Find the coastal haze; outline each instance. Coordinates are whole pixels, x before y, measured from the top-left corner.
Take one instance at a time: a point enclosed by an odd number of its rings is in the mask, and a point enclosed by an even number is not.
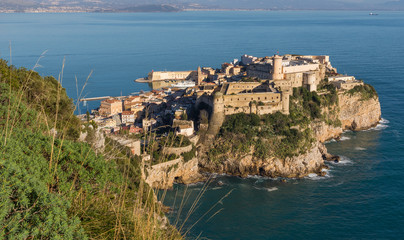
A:
[[[141,0],[121,0],[117,1],[97,0],[2,0],[0,3],[0,11],[5,12],[172,12],[188,10],[251,10],[255,9],[266,10],[404,10],[404,0],[393,1],[383,0],[371,0],[367,1],[361,0],[286,0],[281,1],[273,0],[268,0],[264,1],[258,0],[245,1],[241,0],[211,0],[207,1],[195,0],[153,0],[149,1]]]
[[[327,144],[330,153],[343,156],[340,163],[331,164],[326,177],[311,176],[304,179],[290,179],[283,183],[280,179],[270,179],[255,177],[244,179],[220,176],[212,180],[196,211],[186,222],[186,228],[196,223],[190,233],[190,239],[200,236],[212,239],[289,239],[298,237],[313,239],[368,238],[375,239],[404,237],[403,173],[404,167],[404,128],[402,124],[404,97],[402,93],[404,88],[401,64],[404,60],[404,49],[402,42],[404,35],[404,14],[400,12],[379,12],[379,16],[371,16],[366,12],[305,11],[297,12],[193,12],[124,14],[0,14],[0,56],[9,61],[10,41],[12,48],[12,63],[17,66],[29,67],[34,65],[41,53],[47,50],[37,69],[42,75],[58,75],[62,68],[63,57],[66,59],[63,82],[69,96],[73,98],[77,96],[75,76],[79,79],[80,89],[89,73],[94,70],[84,93],[87,97],[127,95],[131,93],[149,89],[148,84],[134,83],[134,79],[144,77],[152,70],[194,70],[199,66],[220,67],[221,63],[230,61],[244,54],[259,56],[273,55],[278,51],[283,54],[329,55],[333,65],[341,73],[352,75],[374,86],[380,97],[383,121],[376,127],[368,131],[344,133],[340,141]],[[188,187],[177,185],[167,193],[165,203],[174,208],[169,218],[175,223],[179,210],[179,200],[175,197],[182,196],[185,190],[191,196],[186,206],[190,207],[203,185],[198,184]],[[205,217],[198,221],[211,207],[230,191],[230,195],[224,199]],[[96,108],[100,104],[93,102],[81,110]],[[185,221],[186,212],[179,215],[180,221]]]

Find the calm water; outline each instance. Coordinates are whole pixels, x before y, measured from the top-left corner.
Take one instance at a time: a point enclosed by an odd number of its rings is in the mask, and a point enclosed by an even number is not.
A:
[[[38,70],[41,74],[58,76],[64,56],[66,60],[63,83],[72,99],[77,97],[74,76],[78,78],[80,87],[92,69],[94,72],[84,92],[87,97],[127,94],[141,90],[148,90],[148,85],[135,83],[131,80],[144,76],[151,70],[181,70],[196,69],[198,65],[218,67],[223,62],[238,58],[245,53],[259,56],[272,55],[278,50],[282,53],[307,54],[330,54],[333,65],[342,73],[351,74],[373,85],[379,93],[385,122],[375,129],[357,133],[346,132],[342,141],[327,144],[329,151],[343,156],[344,161],[332,165],[327,177],[323,178],[314,177],[301,180],[289,180],[285,183],[275,180],[259,178],[242,179],[223,176],[213,179],[194,212],[184,225],[184,230],[195,224],[189,233],[189,238],[230,239],[363,239],[404,239],[404,141],[403,137],[404,95],[403,63],[404,59],[404,12],[384,12],[377,16],[369,16],[367,12],[187,12],[183,13],[157,14],[0,14],[0,56],[9,60],[9,44],[11,40],[13,64],[31,68],[42,53],[47,50]],[[178,216],[181,223],[186,217],[186,210],[178,211],[182,196],[189,196],[185,209],[193,202],[203,185],[194,185],[187,188],[178,184],[174,190],[167,193],[166,204],[174,206],[174,213],[170,216],[173,223]],[[214,206],[222,197],[231,191],[230,195]],[[98,103],[91,103],[88,107],[93,108]],[[225,185],[219,186],[218,181],[222,181]]]

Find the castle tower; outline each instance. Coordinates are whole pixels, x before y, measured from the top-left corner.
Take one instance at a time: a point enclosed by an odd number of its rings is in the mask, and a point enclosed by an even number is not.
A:
[[[287,89],[282,90],[281,94],[282,104],[282,113],[288,115],[289,115],[290,96],[291,92],[289,88],[285,88]]]
[[[199,66],[198,65],[197,76],[198,74],[197,79],[196,85],[199,86],[201,85],[203,79],[202,70],[201,72],[201,67]]]
[[[213,112],[215,113],[224,112],[224,103],[223,94],[220,92],[215,92],[213,96]]]
[[[219,92],[215,92],[213,96],[213,112],[209,122],[209,126],[208,129],[207,134],[213,136],[213,137],[217,134],[218,134],[223,123],[225,118],[224,107],[224,103],[223,94]]]
[[[311,92],[317,91],[316,76],[316,74],[314,73],[310,73],[309,75],[308,73],[307,80],[308,90]]]
[[[278,55],[274,55],[273,60],[273,66],[272,79],[275,80],[282,80],[283,78],[283,67],[282,65],[283,57]]]

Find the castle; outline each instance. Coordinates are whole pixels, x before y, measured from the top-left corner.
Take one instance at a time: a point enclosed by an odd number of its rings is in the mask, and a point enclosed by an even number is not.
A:
[[[199,89],[196,93],[197,97],[196,105],[204,103],[210,106],[213,111],[213,115],[229,115],[237,113],[252,113],[260,115],[273,113],[279,111],[285,114],[289,114],[289,100],[293,87],[305,87],[310,91],[317,91],[317,87],[321,80],[326,77],[326,71],[332,72],[337,71],[330,65],[329,56],[312,56],[290,55],[281,56],[277,55],[270,57],[260,58],[244,55],[240,64],[245,68],[244,77],[241,81],[233,82],[225,82],[215,87],[200,85],[201,80],[198,78]]]

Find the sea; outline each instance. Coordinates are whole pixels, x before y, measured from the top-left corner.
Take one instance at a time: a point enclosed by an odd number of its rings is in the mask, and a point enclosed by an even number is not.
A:
[[[171,223],[176,225],[190,239],[404,239],[404,29],[404,12],[378,12],[378,16],[370,16],[368,12],[328,11],[214,11],[208,12],[150,13],[76,13],[0,14],[0,56],[18,67],[33,68],[42,75],[53,75],[61,81],[69,96],[76,101],[80,97],[118,96],[150,90],[149,85],[133,82],[136,78],[145,77],[151,70],[195,70],[199,65],[220,68],[221,63],[231,61],[245,54],[257,56],[270,56],[276,53],[285,54],[329,55],[332,63],[340,73],[352,75],[374,86],[379,94],[383,120],[374,128],[359,132],[345,132],[339,141],[332,141],[326,144],[329,152],[342,156],[341,163],[329,163],[330,168],[325,177],[311,175],[303,179],[274,179],[252,176],[245,179],[219,175],[213,176],[208,182],[186,186],[178,184],[171,190],[159,193],[160,198],[173,209],[168,215]],[[100,102],[87,102],[86,106],[80,105],[79,114],[97,107]]]

